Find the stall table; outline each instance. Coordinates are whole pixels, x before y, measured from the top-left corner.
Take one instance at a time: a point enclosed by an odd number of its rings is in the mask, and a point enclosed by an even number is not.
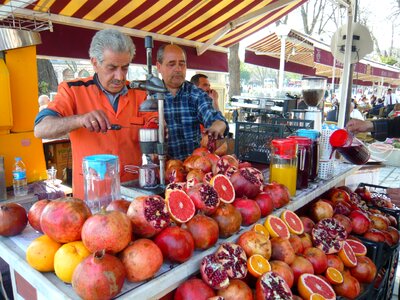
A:
[[[28,225],[20,235],[12,237],[0,237],[0,256],[9,264],[12,281],[14,295],[14,299],[27,299],[31,300],[44,299],[80,299],[70,284],[66,284],[59,280],[53,272],[41,273],[35,270],[26,262],[25,255],[26,250],[31,241],[41,235],[36,232]],[[158,299],[177,287],[189,277],[195,274],[199,271],[200,262],[203,257],[214,252],[221,243],[226,242],[234,242],[242,232],[249,230],[251,227],[242,227],[240,231],[234,235],[226,239],[219,239],[215,246],[205,251],[196,251],[190,260],[181,264],[174,264],[164,263],[161,269],[153,279],[144,282],[136,283],[125,281],[123,288],[120,294],[115,297],[117,299]],[[312,183],[308,189],[299,191],[289,204],[283,208],[273,211],[276,215],[280,214],[283,209],[287,209],[295,211],[307,204],[317,197],[338,184],[342,184],[345,178],[359,169],[361,167],[347,164],[340,164],[336,169],[333,178]],[[135,192],[125,196],[132,197]],[[258,222],[264,222],[265,217]]]

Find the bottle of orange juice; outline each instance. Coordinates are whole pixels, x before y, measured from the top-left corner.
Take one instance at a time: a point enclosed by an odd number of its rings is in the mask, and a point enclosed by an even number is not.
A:
[[[297,168],[297,144],[296,140],[286,139],[275,139],[271,141],[270,175],[270,182],[275,182],[280,183],[286,186],[289,190],[291,196],[294,196],[296,192]]]

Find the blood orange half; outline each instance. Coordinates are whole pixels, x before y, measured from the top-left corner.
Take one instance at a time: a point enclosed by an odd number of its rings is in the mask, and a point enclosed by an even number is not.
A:
[[[351,239],[347,239],[346,241],[350,246],[353,250],[355,255],[358,256],[365,256],[367,253],[367,249],[365,245],[360,242],[356,240]]]
[[[264,224],[264,225],[267,229],[269,232],[271,237],[277,237],[288,238],[290,237],[290,233],[288,228],[284,222],[284,221],[280,219],[280,218],[273,215],[268,215]]]
[[[352,248],[348,242],[346,241],[345,240],[342,248],[338,253],[339,258],[343,261],[344,266],[347,267],[351,268],[356,266],[357,264],[357,258]]]
[[[224,175],[222,174],[218,174],[216,175],[210,179],[210,185],[214,187],[215,191],[216,190],[221,201],[225,203],[232,203],[235,199],[235,191],[233,186],[229,179]]]
[[[176,189],[177,190],[171,190],[166,196],[166,201],[168,210],[171,216],[175,221],[180,223],[184,223],[190,220],[194,216],[195,212],[195,205],[191,199],[184,191]]]
[[[281,215],[281,218],[287,226],[290,232],[290,233],[298,235],[302,234],[304,231],[304,226],[300,218],[299,218],[297,214],[292,211],[288,210],[284,210]]]
[[[298,289],[300,296],[304,299],[310,299],[312,294],[317,293],[323,297],[328,300],[336,300],[336,295],[331,285],[321,278],[313,274],[301,274],[298,280]]]

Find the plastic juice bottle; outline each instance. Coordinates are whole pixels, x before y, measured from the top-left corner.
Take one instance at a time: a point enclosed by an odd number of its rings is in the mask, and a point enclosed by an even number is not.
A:
[[[291,196],[294,196],[296,192],[297,170],[297,143],[295,140],[287,139],[274,139],[271,143],[270,175],[270,182],[275,182],[280,183],[288,187]]]

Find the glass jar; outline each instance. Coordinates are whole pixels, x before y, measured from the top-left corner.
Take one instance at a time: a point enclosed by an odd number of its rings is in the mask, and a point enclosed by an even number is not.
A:
[[[297,164],[297,143],[295,140],[287,139],[275,139],[271,141],[271,148],[270,171],[270,182],[276,182],[285,185],[289,190],[291,196],[294,196],[296,192]]]
[[[308,184],[311,162],[311,146],[312,142],[310,138],[297,136],[289,136],[288,138],[296,141],[298,145],[297,158],[297,172],[296,189],[304,189],[308,188]]]
[[[319,142],[320,132],[316,130],[310,129],[301,129],[297,130],[297,135],[310,138],[312,140],[311,149],[311,162],[309,175],[309,179],[310,181],[314,181],[318,176],[318,170],[320,157]]]

